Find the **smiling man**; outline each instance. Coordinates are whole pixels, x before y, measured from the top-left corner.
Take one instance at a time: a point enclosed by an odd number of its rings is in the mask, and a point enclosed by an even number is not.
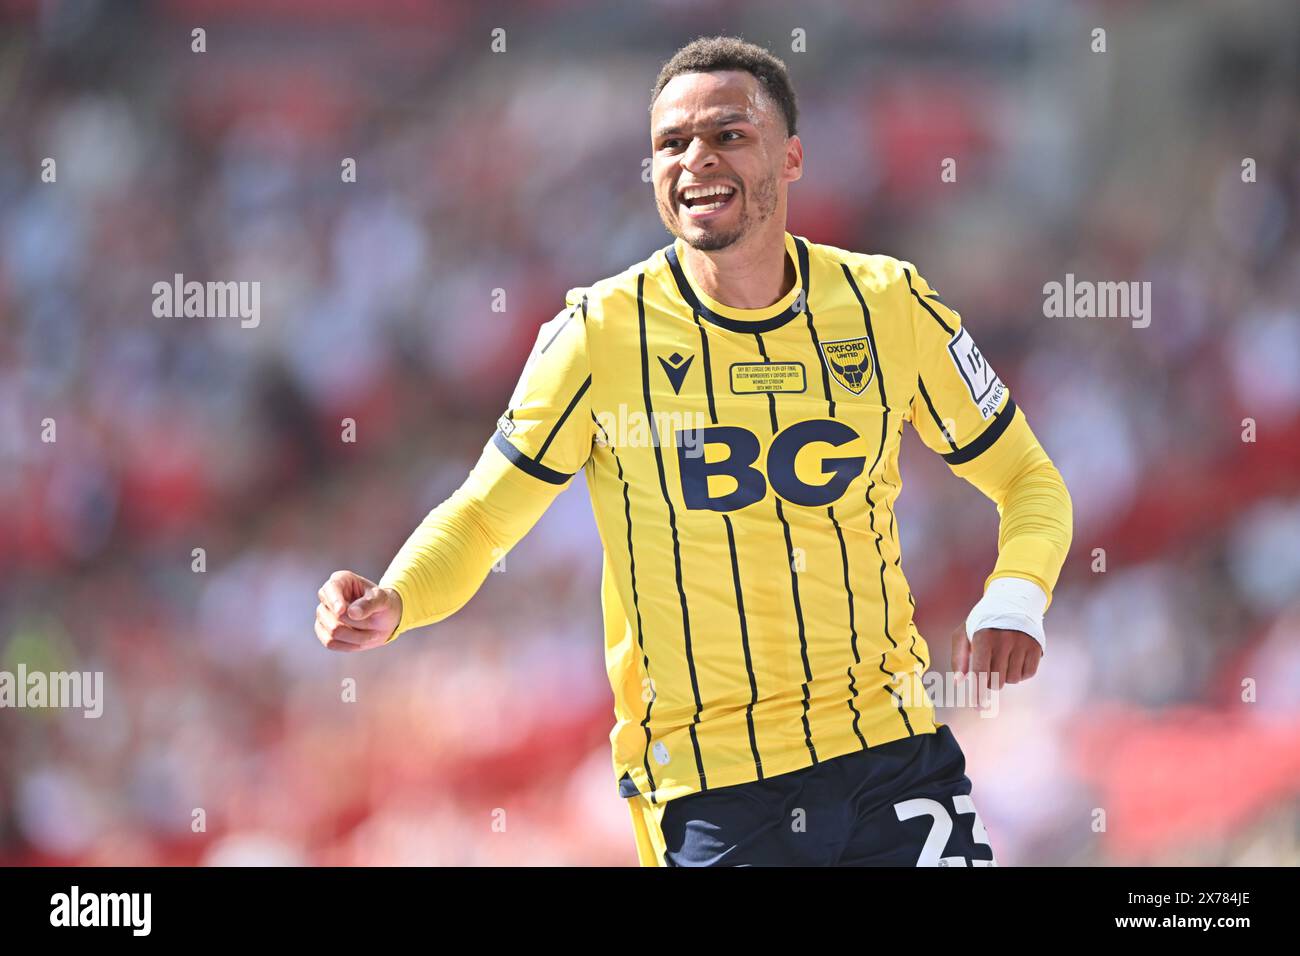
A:
[[[618,275],[569,292],[565,308],[543,327],[498,427],[464,485],[423,519],[377,584],[351,571],[335,572],[320,590],[315,632],[326,647],[343,652],[371,648],[454,613],[475,593],[495,561],[524,535],[575,473],[584,471],[605,553],[602,589],[606,660],[615,702],[614,765],[644,865],[992,865],[995,855],[974,806],[962,751],[920,684],[931,654],[915,625],[893,508],[901,486],[898,463],[903,424],[999,506],[998,557],[963,632],[953,636],[954,667],[989,683],[1015,683],[1034,675],[1044,648],[1043,618],[1071,540],[1071,504],[1063,481],[962,321],[909,262],[818,244],[786,232],[788,190],[804,173],[796,104],[784,64],[758,46],[722,36],[690,43],[665,64],[651,94],[651,137],[656,207],[674,241]],[[607,426],[632,412],[657,425],[629,436]]]

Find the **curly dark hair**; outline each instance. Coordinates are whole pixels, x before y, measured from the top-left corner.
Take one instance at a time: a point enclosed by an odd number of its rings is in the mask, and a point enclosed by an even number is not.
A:
[[[663,89],[674,77],[685,74],[731,70],[743,70],[753,75],[778,104],[785,118],[788,136],[795,135],[797,128],[797,104],[785,63],[764,48],[735,37],[716,36],[698,38],[680,49],[664,64],[656,80],[651,97],[651,109]]]

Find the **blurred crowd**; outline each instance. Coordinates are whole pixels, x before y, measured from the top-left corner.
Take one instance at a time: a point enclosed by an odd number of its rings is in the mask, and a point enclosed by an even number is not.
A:
[[[105,713],[0,710],[0,863],[635,864],[630,821],[616,790],[607,737],[613,718],[599,626],[600,549],[582,481],[575,482],[461,614],[371,654],[329,655],[311,632],[317,587],[338,567],[377,576],[420,517],[458,485],[493,430],[540,324],[562,308],[564,291],[615,273],[669,243],[640,172],[648,151],[648,93],[660,63],[695,34],[727,32],[769,45],[788,62],[800,101],[806,176],[791,187],[789,231],[819,242],[911,260],[960,312],[1067,481],[1075,506],[1074,546],[1047,618],[1048,648],[1037,678],[1004,692],[998,719],[947,708],[1001,863],[1300,863],[1300,62],[1300,13],[1292,3],[1246,2],[1243,15],[1161,5],[942,3],[801,11],[809,52],[788,54],[792,13],[778,5],[675,5],[523,4],[481,16],[444,4],[378,7],[339,1],[262,11],[254,4],[11,4],[0,46],[0,669],[104,671]],[[910,435],[905,441],[899,520],[919,624],[939,668],[996,555],[997,510]],[[1042,286],[1070,274],[1095,281],[1151,281],[1152,320],[1045,318]],[[152,286],[180,273],[188,280],[260,281],[262,320],[154,317]],[[1108,30],[1106,53],[1089,48],[1097,24]],[[206,52],[192,52],[192,27],[206,27]],[[955,183],[939,179],[944,158],[957,157]],[[506,28],[506,51],[490,50],[495,26]]]

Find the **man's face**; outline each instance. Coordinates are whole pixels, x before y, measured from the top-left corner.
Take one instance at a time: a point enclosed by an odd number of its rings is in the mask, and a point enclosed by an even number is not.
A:
[[[799,179],[802,169],[802,151],[797,137],[787,137],[785,121],[779,107],[750,73],[737,70],[678,75],[661,90],[651,112],[652,166],[657,208],[667,230],[697,250],[708,251],[723,249],[748,235],[783,207],[783,184]],[[718,195],[694,196],[693,186],[724,187]]]

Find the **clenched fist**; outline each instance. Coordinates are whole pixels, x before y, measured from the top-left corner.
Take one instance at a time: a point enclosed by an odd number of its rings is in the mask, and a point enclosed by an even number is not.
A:
[[[982,628],[975,632],[973,642],[967,637],[965,627],[960,625],[953,633],[951,639],[953,671],[960,678],[968,673],[974,677],[978,703],[983,707],[991,691],[1000,690],[1006,685],[1028,680],[1035,675],[1043,653],[1041,645],[1030,635],[1014,629]]]
[[[316,611],[315,634],[326,649],[346,652],[370,649],[385,644],[400,622],[403,602],[395,589],[380,587],[373,582],[351,571],[340,570],[331,575],[318,592],[319,603]]]

